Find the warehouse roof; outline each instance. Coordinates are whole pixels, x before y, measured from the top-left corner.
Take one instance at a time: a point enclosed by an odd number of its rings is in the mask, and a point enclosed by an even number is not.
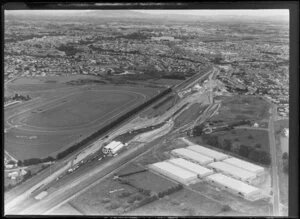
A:
[[[172,174],[184,179],[188,179],[197,177],[197,175],[196,174],[184,169],[179,167],[175,165],[164,161],[165,162],[160,162],[153,164],[152,165],[161,169]]]
[[[117,141],[113,141],[111,142],[107,145],[104,147],[108,149],[114,149],[112,148],[119,146],[117,145],[123,144],[121,142]]]
[[[193,151],[194,151],[198,153],[200,153],[206,156],[211,157],[218,160],[219,159],[224,159],[230,156],[228,156],[228,155],[214,150],[210,149],[209,148],[198,145],[193,145],[186,148]]]
[[[259,191],[259,189],[243,182],[232,178],[224,175],[220,173],[215,173],[217,174],[210,175],[205,178],[211,180],[212,180],[218,183],[231,189],[241,193],[245,195],[255,192]]]
[[[176,159],[171,159],[167,161],[178,166],[200,175],[204,175],[213,173],[213,171],[207,168],[203,167],[199,165],[186,160],[182,158],[174,158]]]
[[[230,158],[223,160],[223,162],[236,166],[249,171],[252,172],[263,172],[264,170],[264,168],[262,167],[251,163],[237,158]]]
[[[212,167],[225,173],[227,173],[233,176],[240,178],[244,180],[246,180],[250,178],[256,178],[256,174],[252,172],[245,170],[233,165],[222,162],[216,162],[208,164],[209,167]]]
[[[173,152],[180,155],[188,158],[192,160],[194,160],[200,163],[208,163],[213,161],[213,159],[204,155],[198,153],[184,148],[177,148],[179,149],[175,149],[171,151]]]

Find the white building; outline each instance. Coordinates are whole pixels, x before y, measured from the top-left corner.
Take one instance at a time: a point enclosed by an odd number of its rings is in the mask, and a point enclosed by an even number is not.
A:
[[[216,162],[208,164],[208,167],[212,168],[212,169],[237,179],[243,181],[247,183],[254,184],[258,183],[258,179],[255,173],[245,170],[233,165],[223,162]]]
[[[149,168],[156,172],[174,180],[181,183],[186,185],[194,183],[197,181],[197,174],[196,174],[185,169],[179,167],[170,163],[163,161],[165,162],[160,162],[149,165]]]
[[[195,163],[202,165],[207,165],[209,163],[213,162],[213,158],[208,157],[193,151],[183,148],[180,148],[172,150],[172,154],[177,157],[180,157]]]
[[[199,165],[186,160],[182,158],[174,158],[176,159],[171,159],[166,162],[168,162],[172,164],[176,165],[180,167],[196,174],[197,174],[198,178],[202,178],[209,175],[214,173],[215,172],[209,169]]]
[[[229,157],[228,155],[211,149],[198,145],[193,145],[186,148],[190,150],[204,155],[208,157],[210,157],[214,159],[214,161],[220,161]]]
[[[225,163],[227,163],[238,167],[254,173],[258,176],[264,174],[265,170],[263,167],[257,165],[240,159],[231,157],[233,158],[229,158],[222,161]]]
[[[113,155],[123,148],[124,146],[125,145],[121,142],[117,141],[113,141],[108,144],[109,145],[104,146],[102,150],[104,154],[109,154]]]
[[[215,173],[217,174],[210,175],[205,178],[209,182],[214,184],[221,188],[225,189],[230,192],[234,194],[239,195],[248,200],[253,201],[263,198],[261,191],[257,188],[240,181],[224,175],[220,173]]]

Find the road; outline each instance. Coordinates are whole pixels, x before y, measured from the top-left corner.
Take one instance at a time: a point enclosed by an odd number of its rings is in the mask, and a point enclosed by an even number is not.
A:
[[[272,105],[272,109],[271,107],[272,112],[270,116],[268,127],[269,136],[270,150],[271,156],[272,184],[273,198],[272,196],[273,210],[273,216],[281,216],[280,209],[280,198],[279,185],[278,168],[277,155],[275,138],[274,123],[275,118],[277,113],[277,109],[276,107]]]
[[[95,181],[106,176],[108,174],[115,170],[116,168],[121,166],[130,161],[140,154],[146,150],[142,146],[142,149],[137,148],[137,149],[132,151],[128,150],[127,153],[123,153],[112,159],[112,161],[102,167],[97,165],[94,169],[88,170],[77,178],[70,181],[56,191],[53,192],[43,199],[39,201],[34,200],[33,197],[25,197],[24,199],[20,199],[18,203],[13,203],[10,207],[10,212],[6,208],[6,213],[37,214],[46,212],[53,207],[60,203],[64,200],[82,190]],[[63,166],[66,161],[73,159],[74,155],[73,155],[55,165],[53,168],[53,172],[57,170]],[[45,175],[38,177],[39,180],[35,179],[29,184],[32,186],[42,180],[46,176]],[[206,76],[213,72],[210,71],[200,76],[197,80],[203,79]],[[27,186],[23,188],[31,188]],[[6,202],[5,209],[7,206]],[[131,119],[130,120],[125,123],[128,123]],[[124,125],[123,123],[121,127]]]

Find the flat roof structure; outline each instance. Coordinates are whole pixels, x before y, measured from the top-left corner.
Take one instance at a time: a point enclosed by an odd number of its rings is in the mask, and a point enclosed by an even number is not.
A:
[[[218,184],[219,186],[226,187],[224,188],[229,190],[228,191],[242,195],[245,198],[249,200],[256,200],[260,198],[261,198],[262,195],[259,189],[253,186],[247,184],[243,182],[230,177],[224,175],[220,173],[217,173],[207,176],[205,179],[209,181]]]
[[[165,161],[164,162],[160,162],[149,165],[149,168],[157,172],[174,180],[184,184],[189,184],[193,182],[197,179],[197,174],[196,174],[185,169],[179,167],[175,165]]]
[[[182,158],[175,158],[173,159],[167,160],[167,162],[171,163],[180,167],[187,170],[197,174],[199,178],[200,176],[201,178],[214,173],[215,172],[209,169],[199,165],[186,160]]]
[[[213,150],[206,147],[205,147],[198,145],[191,145],[193,146],[188,146],[187,149],[194,151],[198,153],[200,153],[208,157],[210,157],[216,160],[217,161],[219,161],[225,159],[229,157],[229,155]]]
[[[216,162],[208,164],[208,167],[210,167],[225,174],[225,175],[229,175],[237,179],[239,179],[243,181],[249,182],[251,183],[253,179],[257,178],[256,177],[256,174],[254,173],[230,164],[222,162]]]
[[[227,163],[238,167],[254,173],[259,174],[259,173],[263,173],[265,169],[264,168],[260,166],[243,160],[236,158],[232,158],[234,157],[223,160],[224,163]]]
[[[200,165],[205,165],[214,161],[213,158],[205,156],[205,155],[195,152],[194,151],[183,148],[180,148],[172,150],[172,154],[175,154],[173,155],[178,156],[191,161],[195,163],[202,164]]]

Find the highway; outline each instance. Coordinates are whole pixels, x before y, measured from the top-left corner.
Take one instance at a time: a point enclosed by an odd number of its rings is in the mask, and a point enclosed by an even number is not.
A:
[[[23,199],[17,196],[17,199],[20,198],[17,203],[10,199],[11,202],[9,208],[7,208],[7,202],[5,206],[6,213],[15,214],[41,214],[47,212],[52,208],[90,185],[94,182],[100,179],[113,172],[117,168],[122,166],[133,159],[138,156],[146,150],[150,148],[149,146],[145,148],[144,144],[141,145],[135,148],[126,151],[120,154],[107,162],[102,163],[102,161],[100,165],[95,165],[95,167],[90,169],[86,169],[86,172],[83,173],[75,179],[71,177],[69,181],[68,181],[63,185],[51,192],[43,199],[39,201],[35,200],[32,196],[28,198],[29,197],[23,197]],[[74,158],[74,155],[70,155],[70,156],[62,161],[58,162],[53,168],[53,172],[54,172],[63,167],[67,161],[69,161]],[[33,186],[44,178],[50,172],[47,172],[33,180],[32,181],[29,185]],[[202,75],[197,79],[199,81],[208,75],[213,72],[210,71]],[[29,189],[31,186],[26,186],[22,189],[26,188]],[[117,128],[113,130],[117,133]],[[128,123],[131,119],[125,122]],[[121,127],[125,124],[123,123]]]
[[[274,124],[274,120],[277,113],[277,109],[276,107],[272,105],[272,112],[270,116],[268,127],[269,135],[269,139],[271,158],[271,166],[272,174],[271,172],[272,178],[272,187],[273,195],[272,199],[273,207],[273,216],[281,216],[280,209],[280,198],[279,185],[278,168],[277,155],[275,137]]]

